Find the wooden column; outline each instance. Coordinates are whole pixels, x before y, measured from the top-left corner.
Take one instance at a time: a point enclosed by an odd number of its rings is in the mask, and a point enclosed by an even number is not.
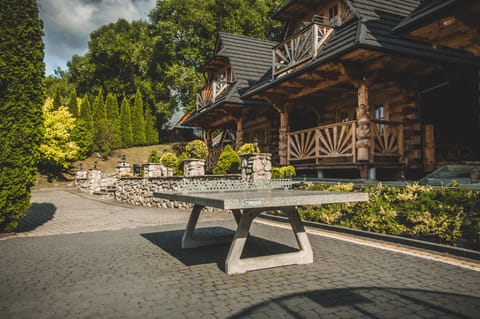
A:
[[[212,130],[211,129],[207,129],[205,132],[205,139],[207,146],[209,150],[212,148],[213,144],[212,134]]]
[[[370,155],[370,147],[372,147],[370,137],[371,139],[370,120],[370,108],[368,104],[368,87],[364,84],[360,84],[358,90],[358,97],[357,118],[356,141],[357,154],[356,159],[360,162],[366,162],[371,160]]]
[[[279,151],[280,165],[288,165],[288,160],[287,156],[288,150],[288,135],[287,137],[288,131],[289,122],[288,111],[288,106],[284,105],[283,107],[278,107],[280,117],[279,140]]]
[[[236,125],[236,149],[238,150],[244,143],[244,133],[243,124],[244,120],[243,117],[242,117],[235,119]]]

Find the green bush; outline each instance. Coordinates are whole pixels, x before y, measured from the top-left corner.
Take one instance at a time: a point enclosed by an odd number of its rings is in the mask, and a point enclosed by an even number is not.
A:
[[[158,153],[156,150],[152,150],[149,155],[148,159],[148,163],[159,163],[160,161]]]
[[[193,140],[186,145],[185,149],[189,158],[201,159],[206,160],[208,156],[208,148],[205,142],[204,142],[200,140]]]
[[[183,161],[189,158],[186,152],[183,152],[177,159],[177,161],[175,167],[174,174],[177,176],[182,176],[184,175],[183,166]]]
[[[166,152],[161,156],[160,161],[165,167],[175,169],[177,165],[178,159],[176,155],[174,153],[170,152]]]
[[[453,245],[460,245],[480,250],[480,193],[460,186],[434,188],[430,186],[421,186],[415,183],[400,187],[392,187],[379,184],[375,186],[364,187],[359,190],[369,193],[369,202],[324,205],[305,209],[298,209],[301,216],[308,220],[383,233],[405,236]],[[331,191],[353,191],[353,184],[339,184],[334,186],[323,185],[312,185],[305,189]]]
[[[240,155],[242,155],[254,153],[260,153],[260,149],[257,145],[257,147],[252,143],[245,143],[239,148],[238,153]]]
[[[231,174],[239,172],[240,162],[240,157],[233,149],[230,145],[226,145],[224,149],[220,155],[216,165],[213,170],[213,174]]]
[[[281,167],[272,167],[272,178],[275,179],[287,178],[295,176],[296,174],[295,168],[292,166],[283,166]]]

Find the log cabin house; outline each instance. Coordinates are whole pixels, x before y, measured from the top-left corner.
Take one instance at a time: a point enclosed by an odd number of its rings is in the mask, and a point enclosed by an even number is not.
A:
[[[213,59],[202,70],[208,73],[208,84],[198,93],[197,110],[186,122],[204,129],[211,147],[212,132],[219,129],[235,131],[237,145],[257,139],[262,151],[271,153],[275,165],[293,165],[298,171],[323,177],[358,177],[376,179],[400,178],[404,174],[410,177],[418,177],[444,164],[480,160],[479,42],[479,2],[463,0],[291,0],[272,17],[285,24],[283,37],[279,43],[219,33]],[[211,166],[219,154],[212,149]]]

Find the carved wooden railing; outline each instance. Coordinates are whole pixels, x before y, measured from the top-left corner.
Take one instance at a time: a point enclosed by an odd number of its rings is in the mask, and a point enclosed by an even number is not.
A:
[[[228,82],[213,81],[201,89],[197,96],[196,101],[197,111],[208,106],[214,102],[227,91],[227,90],[232,83]]]
[[[310,59],[315,58],[319,53],[322,47],[325,45],[326,41],[333,31],[333,27],[327,25],[326,23],[315,21],[273,48],[273,62],[272,77],[275,78],[285,74],[286,72]]]
[[[294,132],[288,134],[288,142],[287,157],[289,163],[299,161],[309,161],[319,163],[319,159],[326,163],[330,158],[332,163],[339,158],[351,158],[352,163],[356,163],[356,129],[357,125],[356,121],[345,122],[317,127]],[[390,157],[397,157],[403,162],[404,153],[403,125],[397,122],[378,120],[371,120],[371,133],[370,162],[382,161],[381,156]]]
[[[288,162],[329,158],[352,157],[352,161],[355,162],[355,137],[356,121],[350,121],[329,125],[293,132],[288,134]]]
[[[371,125],[371,145],[374,146],[370,148],[371,154],[370,158],[373,160],[375,156],[398,156],[401,161],[404,157],[404,150],[403,127],[402,123],[398,122],[387,121],[381,120],[372,120]]]

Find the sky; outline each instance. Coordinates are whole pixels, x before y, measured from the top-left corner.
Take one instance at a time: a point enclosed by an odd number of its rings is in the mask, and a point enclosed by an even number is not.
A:
[[[44,27],[45,58],[46,68],[46,75],[53,75],[53,70],[59,67],[65,70],[67,61],[69,61],[73,55],[82,55],[87,52],[90,33],[103,25],[117,21],[120,17],[129,21],[142,19],[146,20],[149,12],[155,7],[156,0],[37,0],[41,17]]]

